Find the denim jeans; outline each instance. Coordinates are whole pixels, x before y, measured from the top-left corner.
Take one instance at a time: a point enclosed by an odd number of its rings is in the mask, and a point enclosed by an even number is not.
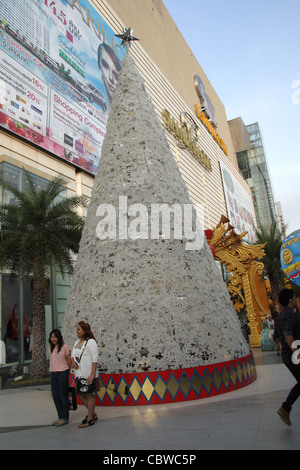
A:
[[[51,372],[51,388],[53,400],[55,404],[59,419],[69,420],[69,411],[68,390],[69,374],[69,370],[61,372]]]
[[[297,382],[293,388],[291,390],[286,400],[282,405],[282,406],[286,411],[290,412],[292,408],[292,406],[298,398],[300,395],[300,364],[295,364],[291,361],[283,363],[285,364],[285,365],[290,371],[295,378]]]

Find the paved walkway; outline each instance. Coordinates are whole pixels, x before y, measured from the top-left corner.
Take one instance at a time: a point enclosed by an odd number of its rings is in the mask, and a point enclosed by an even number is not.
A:
[[[56,416],[49,386],[32,387],[15,390],[0,390],[0,450],[106,450],[110,456],[114,450],[126,451],[135,450],[143,450],[155,452],[166,450],[184,453],[185,450],[236,449],[293,450],[300,449],[300,400],[294,406],[291,416],[292,427],[285,425],[280,419],[276,412],[295,382],[275,352],[262,352],[254,349],[258,378],[254,383],[242,389],[214,397],[185,403],[131,407],[97,407],[97,412],[101,419],[89,428],[79,429],[78,426],[86,413],[84,407],[80,406],[76,412],[71,412],[69,425],[58,428],[51,426]]]

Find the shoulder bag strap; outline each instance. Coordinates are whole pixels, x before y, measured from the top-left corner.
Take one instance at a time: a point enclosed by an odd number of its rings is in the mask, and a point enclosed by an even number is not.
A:
[[[85,349],[88,341],[87,339],[84,345],[80,356],[78,361],[77,362],[78,366],[80,362]]]

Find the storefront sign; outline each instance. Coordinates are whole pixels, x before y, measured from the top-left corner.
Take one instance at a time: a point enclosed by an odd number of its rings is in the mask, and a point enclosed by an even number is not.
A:
[[[195,128],[194,126],[188,126],[186,122],[183,125],[176,121],[175,120],[165,108],[162,114],[163,115],[164,125],[177,137],[199,162],[205,166],[208,170],[212,172],[212,167],[210,159],[198,145],[196,140],[193,140],[193,135]]]
[[[199,75],[195,75],[194,78],[194,82],[196,90],[197,93],[200,100],[201,106],[201,110],[214,127],[215,128],[217,127],[217,123],[215,109],[211,101],[206,93],[204,85]]]
[[[221,148],[228,157],[228,153],[226,145],[220,137],[216,131],[217,123],[215,109],[211,101],[207,95],[205,89],[204,85],[199,75],[194,75],[194,83],[196,91],[200,101],[200,108],[198,104],[195,105],[195,109],[196,115],[204,125]]]
[[[205,116],[203,112],[200,110],[198,105],[197,104],[195,105],[196,115],[201,121],[210,133],[214,139],[227,156],[228,156],[227,146],[218,134],[215,129],[210,122]]]
[[[111,102],[121,68],[121,62],[126,52],[119,39],[95,9],[85,0],[24,0],[17,5],[14,0],[0,0],[0,125],[62,158],[94,174],[99,162]],[[114,78],[114,83],[109,82],[110,77]]]

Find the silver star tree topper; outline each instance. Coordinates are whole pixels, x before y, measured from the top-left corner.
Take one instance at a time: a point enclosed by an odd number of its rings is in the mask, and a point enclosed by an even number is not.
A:
[[[127,28],[123,29],[123,30],[122,34],[116,34],[115,36],[121,39],[122,39],[121,45],[126,45],[127,49],[129,49],[131,40],[132,41],[135,41],[140,40],[132,35],[133,31],[130,26]]]

